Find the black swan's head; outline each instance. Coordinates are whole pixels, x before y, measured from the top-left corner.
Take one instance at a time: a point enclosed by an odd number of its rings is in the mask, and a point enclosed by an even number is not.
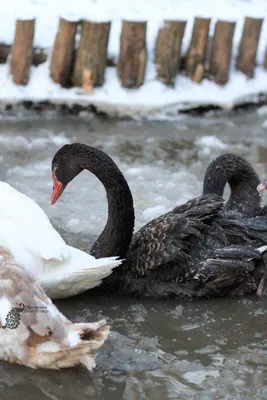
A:
[[[59,198],[70,181],[72,181],[83,169],[81,167],[79,162],[80,160],[78,156],[79,153],[77,148],[73,145],[65,145],[60,149],[59,149],[53,158],[52,163],[53,190],[50,202],[52,206]]]
[[[240,195],[241,202],[243,197],[249,188],[257,197],[256,187],[260,182],[259,177],[248,161],[235,154],[227,153],[219,156],[211,162],[206,171],[203,184],[203,194],[212,193],[222,196],[226,183],[230,185],[232,192],[234,191]]]
[[[70,182],[80,173],[85,169],[86,169],[95,175],[103,184],[106,190],[112,189],[115,190],[123,190],[129,193],[129,189],[126,181],[122,173],[118,167],[110,157],[106,153],[99,149],[80,143],[74,143],[65,145],[57,151],[52,161],[53,192],[51,198],[51,204],[55,203],[61,195],[68,184]],[[129,195],[129,201],[132,201],[131,195]]]
[[[203,187],[203,194],[213,193],[222,197],[227,183],[229,184],[231,190],[230,197],[226,205],[226,209],[240,212],[240,213],[249,217],[252,216],[256,216],[261,210],[261,198],[256,189],[260,182],[258,175],[249,162],[237,155],[228,153],[220,156],[213,160],[208,167],[204,178]]]
[[[103,185],[106,191],[108,203],[108,220],[104,229],[91,250],[91,253],[96,257],[100,257],[119,256],[124,259],[132,238],[134,223],[134,211],[132,194],[125,178],[117,165],[106,153],[99,149],[80,143],[74,143],[62,146],[57,152],[52,161],[53,190],[50,202],[53,205],[62,194],[67,185],[83,170],[87,170],[96,176]]]
[[[68,184],[80,173],[86,168],[87,169],[94,174],[101,180],[104,171],[109,169],[110,177],[112,177],[112,170],[117,168],[116,166],[107,154],[96,148],[79,143],[74,143],[65,145],[57,151],[52,161],[53,192],[50,201],[52,205],[56,202],[61,195]],[[106,182],[105,187],[109,186]]]

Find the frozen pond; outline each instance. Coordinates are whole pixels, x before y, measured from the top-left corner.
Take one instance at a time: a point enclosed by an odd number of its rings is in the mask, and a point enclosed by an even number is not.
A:
[[[216,399],[267,399],[267,299],[260,299],[256,297],[193,302],[189,303],[144,301],[105,297],[92,297],[88,294],[56,303],[66,316],[76,321],[107,318],[112,325],[113,331],[108,341],[98,354],[98,365],[94,373],[90,374],[81,368],[56,372],[52,371],[36,371],[0,362],[0,399],[54,400],[61,399],[123,400]],[[83,173],[69,185],[61,199],[52,208],[49,204],[52,186],[51,173],[51,161],[54,154],[63,144],[78,141],[101,148],[114,158],[125,175],[133,194],[136,213],[136,230],[151,219],[171,209],[176,205],[201,194],[204,172],[210,161],[218,155],[227,152],[233,152],[243,156],[252,163],[263,178],[267,176],[266,116],[255,112],[240,111],[236,114],[213,115],[202,118],[183,117],[178,121],[170,123],[159,123],[115,121],[84,117],[56,117],[52,114],[45,117],[27,116],[16,118],[2,118],[0,128],[0,178],[34,199],[40,204],[69,244],[88,250],[104,226],[107,218],[107,206],[104,189],[98,180],[87,172]]]

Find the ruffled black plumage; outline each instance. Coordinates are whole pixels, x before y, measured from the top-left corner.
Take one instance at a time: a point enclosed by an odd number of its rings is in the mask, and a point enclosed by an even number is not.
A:
[[[222,196],[226,180],[219,188],[222,193],[213,193],[210,179],[206,194],[194,199],[155,219],[133,234],[134,220],[133,200],[127,183],[122,173],[110,157],[105,153],[92,147],[77,143],[70,145],[66,145],[57,152],[52,162],[52,168],[58,180],[66,186],[82,169],[87,169],[97,176],[106,189],[108,202],[108,221],[103,231],[93,246],[91,253],[96,257],[119,256],[125,259],[124,263],[105,279],[99,290],[127,296],[155,298],[195,298],[255,293],[261,281],[265,265],[261,252],[255,249],[267,243],[267,222],[259,217],[254,217],[246,198],[246,205],[243,209],[238,207],[237,201],[242,201],[241,186],[247,184],[250,192],[252,188],[252,182],[244,181],[240,187],[237,178],[233,179],[233,173],[224,177],[237,184],[240,193],[226,210]],[[254,187],[256,192],[257,180]],[[245,186],[242,190],[246,193]]]

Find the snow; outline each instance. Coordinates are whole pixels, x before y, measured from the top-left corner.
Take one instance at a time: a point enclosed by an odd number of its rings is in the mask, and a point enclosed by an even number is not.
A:
[[[257,110],[257,113],[260,115],[266,115],[267,113],[267,106],[266,105],[261,107]]]
[[[139,20],[148,20],[147,33],[148,61],[145,83],[142,87],[136,90],[127,90],[121,87],[114,67],[106,68],[105,83],[102,88],[96,88],[91,94],[87,94],[81,88],[63,89],[49,78],[49,60],[37,67],[32,67],[30,81],[26,87],[15,86],[10,78],[8,65],[0,65],[0,102],[11,104],[27,100],[36,102],[47,101],[57,104],[79,104],[83,106],[92,105],[96,106],[98,110],[112,115],[136,117],[149,116],[153,118],[165,119],[177,114],[178,110],[204,105],[216,105],[225,109],[230,109],[237,104],[249,101],[257,102],[259,94],[267,93],[267,75],[262,66],[266,48],[267,30],[266,22],[263,23],[257,57],[257,66],[254,78],[249,80],[241,73],[234,71],[232,64],[229,81],[223,88],[205,79],[201,84],[192,83],[186,76],[178,75],[176,79],[174,88],[169,88],[155,79],[155,67],[153,63],[154,46],[157,33],[164,19],[185,19],[187,22],[182,51],[184,55],[189,45],[195,16],[204,17],[212,17],[210,34],[212,34],[216,20],[221,19],[237,22],[234,38],[233,61],[239,45],[245,16],[260,18],[267,14],[267,3],[263,0],[217,0],[216,2],[192,0],[157,0],[144,2],[143,0],[128,1],[116,0],[112,2],[108,0],[56,0],[10,0],[8,7],[3,8],[1,18],[0,42],[11,44],[14,36],[15,22],[17,18],[27,19],[36,17],[36,28],[34,45],[44,48],[52,48],[58,25],[58,20],[60,16],[73,20],[83,18],[98,21],[112,20],[112,24],[108,49],[108,55],[117,61],[119,52],[119,42],[122,19]]]
[[[209,377],[217,378],[220,377],[220,372],[217,370],[205,371],[207,370],[201,369],[203,370],[192,371],[191,373],[191,371],[184,373],[183,377],[189,382],[198,385],[202,385],[205,380]]]
[[[1,135],[0,140],[0,144],[3,145],[9,145],[10,148],[19,150],[23,147],[29,150],[33,150],[39,149],[41,150],[46,148],[48,144],[52,143],[57,146],[61,146],[65,144],[69,144],[71,142],[62,134],[58,134],[57,136],[53,135],[51,135],[48,131],[48,133],[47,137],[39,138],[32,138],[30,139],[23,136],[16,136],[11,142],[10,140],[10,136],[8,135]]]
[[[154,207],[149,207],[144,210],[142,214],[144,220],[150,221],[151,220],[161,215],[166,213],[169,210],[163,205],[159,205]]]
[[[211,154],[212,150],[215,149],[219,149],[223,150],[227,149],[227,145],[222,142],[219,138],[213,135],[205,136],[203,136],[196,140],[196,144],[199,148],[198,155],[201,156],[206,156],[210,154]]]

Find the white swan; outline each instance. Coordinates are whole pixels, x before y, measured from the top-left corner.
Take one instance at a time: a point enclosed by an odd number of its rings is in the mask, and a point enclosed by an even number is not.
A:
[[[67,245],[51,224],[47,216],[37,203],[12,187],[8,184],[0,181],[0,246],[4,248],[12,254],[18,264],[22,266],[36,277],[40,283],[43,289],[50,298],[54,299],[70,297],[85,291],[99,285],[102,279],[111,274],[113,268],[121,264],[122,261],[115,257],[95,259],[94,257],[80,250]]]
[[[94,323],[73,323],[61,313],[44,292],[36,278],[28,272],[23,267],[19,266],[11,254],[0,247],[0,359],[34,368],[46,368],[57,369],[70,367],[81,364],[91,371],[95,366],[95,351],[103,345],[111,329],[104,320]]]

